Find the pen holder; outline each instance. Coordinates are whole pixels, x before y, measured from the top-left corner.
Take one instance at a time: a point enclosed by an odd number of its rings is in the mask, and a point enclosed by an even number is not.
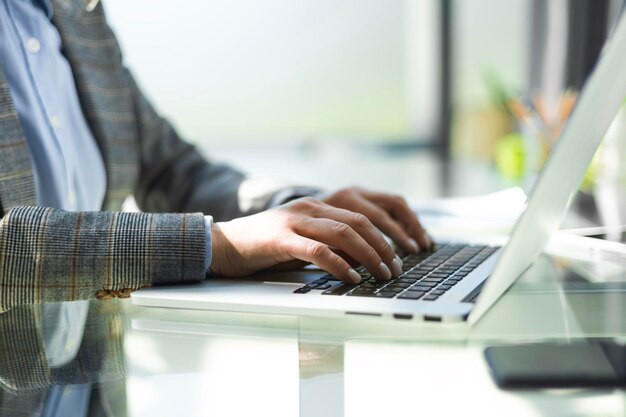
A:
[[[499,172],[505,177],[515,181],[525,183],[530,187],[543,167],[551,148],[549,132],[538,123],[526,123],[519,124],[517,132],[512,133],[505,136],[500,139],[497,145],[495,155],[496,166]]]

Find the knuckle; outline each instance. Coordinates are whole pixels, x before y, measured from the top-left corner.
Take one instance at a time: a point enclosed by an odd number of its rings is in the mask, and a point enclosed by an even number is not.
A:
[[[309,244],[307,251],[312,259],[319,259],[323,257],[326,253],[327,248],[322,244],[317,242],[314,242]]]
[[[389,243],[387,241],[383,240],[383,242],[381,250],[385,255],[387,257],[391,259],[395,258],[395,253],[393,249]]]
[[[303,203],[310,204],[314,205],[318,203],[318,200],[310,196],[306,196],[299,199],[299,200],[303,202]]]
[[[293,231],[297,233],[301,229],[304,224],[304,219],[300,216],[292,215],[285,218],[284,223],[287,229]]]
[[[352,216],[352,220],[357,227],[363,228],[367,227],[371,224],[370,223],[369,219],[364,215],[360,213],[353,213]]]
[[[301,221],[302,217],[302,216],[300,213],[296,212],[291,212],[283,219],[289,224],[293,224],[298,222]]]
[[[369,248],[366,253],[367,259],[371,260],[373,262],[379,261],[376,263],[380,262],[379,260],[380,256],[378,254],[375,249],[371,248]]]
[[[338,222],[333,225],[334,233],[340,236],[345,238],[351,235],[352,233],[352,229],[347,224]]]
[[[358,191],[356,187],[348,187],[340,190],[336,193],[338,197],[345,198],[349,198],[356,194]]]
[[[311,197],[303,197],[301,198],[296,200],[295,199],[291,206],[297,210],[301,210],[303,211],[308,210],[316,206],[317,202],[318,201]]]

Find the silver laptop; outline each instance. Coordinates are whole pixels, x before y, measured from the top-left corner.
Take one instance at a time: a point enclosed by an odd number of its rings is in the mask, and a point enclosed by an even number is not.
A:
[[[363,282],[357,285],[347,285],[322,272],[307,270],[297,272],[258,274],[246,279],[226,279],[210,278],[199,284],[141,289],[132,294],[132,303],[145,306],[324,316],[358,315],[438,322],[466,322],[472,325],[482,316],[532,263],[558,228],[606,131],[626,96],[626,20],[622,17],[595,69],[589,78],[574,110],[534,189],[524,212],[518,220],[507,244],[503,247],[466,245],[462,242],[443,244],[434,252],[404,257],[404,275],[385,283],[378,283],[362,269]]]

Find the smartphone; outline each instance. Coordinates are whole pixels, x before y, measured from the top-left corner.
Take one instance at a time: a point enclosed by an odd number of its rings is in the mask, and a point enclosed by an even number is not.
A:
[[[572,388],[595,388],[624,387],[626,383],[626,346],[609,339],[597,339],[567,343],[537,343],[517,345],[487,347],[484,354],[494,380],[499,387],[507,389]]]

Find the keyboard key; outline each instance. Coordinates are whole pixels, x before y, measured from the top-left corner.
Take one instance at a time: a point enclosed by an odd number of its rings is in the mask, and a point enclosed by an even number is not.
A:
[[[425,292],[421,291],[406,291],[397,298],[402,299],[411,299],[415,300],[420,299],[423,295],[424,297]]]
[[[419,285],[415,285],[409,288],[411,289],[409,290],[424,291],[426,292],[432,289],[434,287],[429,286]]]
[[[382,291],[378,293],[377,292],[376,297],[381,298],[391,298],[395,297],[396,293],[394,292]]]
[[[349,293],[348,292],[347,296],[351,296],[370,297],[376,297],[377,295],[375,292],[371,291],[353,291]]]
[[[422,272],[415,272],[411,271],[403,275],[402,278],[413,279],[418,279],[423,277],[427,275],[426,273]]]
[[[429,272],[431,271],[436,268],[434,266],[430,267],[430,266],[421,265],[413,271],[418,272]]]
[[[444,294],[446,292],[438,289],[433,291],[429,294],[440,296]]]
[[[307,293],[313,289],[322,290],[322,294],[333,295],[374,296],[384,298],[391,298],[399,293],[418,292],[427,292],[425,297],[438,297],[427,291],[446,291],[469,274],[489,256],[498,249],[497,247],[471,246],[461,244],[437,246],[434,252],[423,252],[419,254],[399,254],[403,260],[403,273],[401,277],[393,280],[379,282],[374,279],[365,268],[361,266],[356,269],[363,279],[359,285],[346,284],[329,274],[324,276],[313,282],[296,290],[299,293]]]
[[[341,280],[340,279],[333,276],[329,274],[328,274],[319,279],[327,279],[328,281],[332,281],[341,282]]]
[[[439,283],[443,281],[444,279],[445,278],[430,277],[430,276],[420,281],[421,282],[423,283],[424,282]]]
[[[422,298],[423,300],[428,301],[433,301],[438,299],[440,297],[436,295],[432,295],[430,294]]]
[[[339,285],[334,287],[323,292],[322,294],[325,295],[343,295],[350,291],[356,287],[355,285],[345,284],[341,284]]]
[[[413,285],[413,287],[418,286],[423,286],[427,287],[432,288],[438,285],[438,282],[420,281]]]

